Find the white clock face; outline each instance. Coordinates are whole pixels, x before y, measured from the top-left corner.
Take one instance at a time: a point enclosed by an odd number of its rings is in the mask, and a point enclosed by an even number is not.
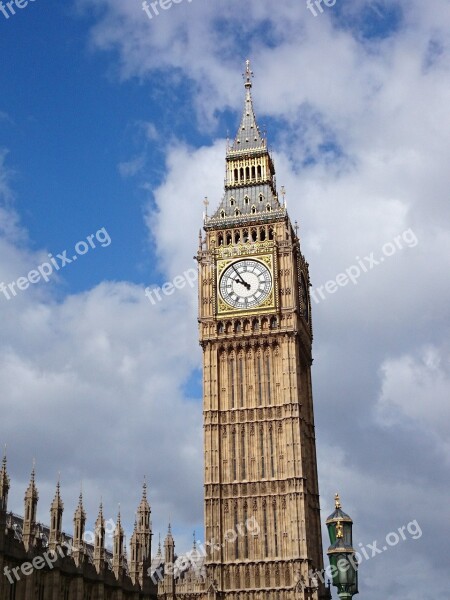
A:
[[[272,276],[267,266],[256,260],[248,259],[234,262],[226,268],[220,279],[220,294],[223,300],[231,307],[235,309],[249,309],[256,308],[266,300],[271,292],[272,288]]]

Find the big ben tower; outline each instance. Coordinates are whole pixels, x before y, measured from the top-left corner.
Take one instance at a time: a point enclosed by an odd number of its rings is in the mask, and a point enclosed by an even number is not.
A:
[[[248,60],[245,77],[245,103],[242,120],[234,142],[227,148],[225,194],[212,217],[205,216],[205,236],[199,251],[199,314],[200,342],[203,349],[205,528],[205,540],[213,542],[206,560],[209,597],[231,600],[318,600],[326,593],[311,573],[322,570],[322,547],[311,377],[312,330],[310,312],[308,265],[301,251],[299,239],[286,210],[277,193],[273,160],[257,124],[252,103],[252,73]]]

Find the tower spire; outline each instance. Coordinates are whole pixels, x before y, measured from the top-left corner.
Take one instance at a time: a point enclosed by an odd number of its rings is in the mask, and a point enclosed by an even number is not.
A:
[[[23,529],[23,540],[25,548],[28,551],[34,544],[36,532],[36,520],[37,506],[39,495],[35,483],[35,466],[36,462],[33,458],[33,465],[29,485],[26,491],[24,500],[25,502],[25,515]]]
[[[3,547],[5,537],[6,523],[6,517],[8,501],[8,495],[10,487],[10,480],[7,471],[6,444],[5,446],[4,453],[2,464],[2,467],[0,471],[0,547]]]
[[[244,86],[246,90],[244,109],[240,127],[234,142],[228,153],[239,151],[247,150],[259,150],[264,149],[266,145],[258,127],[254,111],[251,90],[253,86],[252,81],[254,74],[250,67],[250,61],[246,60],[246,70],[243,75],[245,82]]]
[[[56,549],[57,545],[61,543],[62,537],[62,526],[63,504],[60,493],[60,474],[59,472],[55,496],[50,509],[50,531],[49,546],[52,550]]]
[[[244,75],[245,98],[241,122],[233,142],[227,146],[226,163],[225,193],[219,206],[212,216],[204,219],[205,229],[224,225],[224,219],[231,224],[237,221],[249,220],[253,224],[258,220],[266,220],[269,212],[281,218],[285,217],[285,206],[281,206],[276,191],[275,169],[272,158],[268,150],[266,140],[257,123],[252,99],[253,75],[249,60],[247,60]]]
[[[7,465],[6,444],[5,446],[4,453],[2,463],[2,467],[0,471],[0,511],[4,511],[6,513],[7,508],[7,504],[8,494],[10,487],[10,480],[7,471]]]
[[[73,521],[74,527],[74,545],[73,554],[76,565],[80,566],[83,562],[85,546],[84,542],[84,538],[86,518],[86,514],[83,505],[82,483],[81,485],[78,505],[74,515]]]
[[[254,73],[251,69],[250,61],[248,58],[246,61],[246,70],[243,76],[245,80],[245,88],[249,90],[252,88],[252,78],[254,77]]]

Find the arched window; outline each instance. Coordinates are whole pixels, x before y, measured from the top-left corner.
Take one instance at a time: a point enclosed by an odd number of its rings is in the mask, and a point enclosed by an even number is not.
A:
[[[232,243],[232,237],[231,232],[227,232],[226,237],[227,245],[231,245]]]
[[[229,379],[231,408],[234,408],[235,404],[235,363],[234,358],[231,358],[229,362]],[[234,479],[236,478],[235,476]]]
[[[230,201],[230,206],[234,206],[235,202],[234,198],[231,198]]]
[[[242,167],[240,170],[240,181],[244,181],[244,170]]]
[[[219,322],[217,327],[217,331],[219,334],[223,334],[224,330],[224,326],[223,322]]]
[[[240,233],[241,232],[237,231],[235,233],[235,244],[238,244],[240,241]]]
[[[250,168],[248,167],[246,167],[246,180],[248,181],[250,178]]]
[[[262,172],[261,167],[259,164],[257,167],[257,175],[259,179],[262,177]]]
[[[223,234],[219,234],[218,239],[218,245],[221,246],[223,245],[224,237],[223,239]]]
[[[242,355],[239,359],[238,371],[239,385],[239,391],[240,407],[243,407],[244,403],[244,377],[245,379],[244,370],[244,361]]]
[[[264,198],[263,194],[260,194],[259,197],[259,201],[262,202],[263,202]]]
[[[267,404],[270,405],[271,403],[271,376],[270,378],[271,373],[270,366],[271,368],[270,361],[270,356],[268,351],[265,358],[266,365],[265,366],[266,374],[267,392]]]
[[[235,170],[234,168],[234,181],[237,183],[239,179],[238,171],[237,167]]]
[[[255,166],[252,166],[252,178],[253,180],[256,179],[256,171]]]
[[[255,242],[257,241],[257,231],[256,229],[252,229],[251,233],[252,241]],[[255,211],[256,213],[256,208]]]
[[[233,429],[231,441],[232,446],[231,450],[232,462],[232,478],[234,482],[237,478],[236,457],[236,433]]]
[[[272,227],[270,227],[269,230],[269,240],[273,240],[274,238],[274,231]]]
[[[253,205],[251,210],[252,214],[256,214],[256,207]]]
[[[223,210],[221,210],[220,214],[221,218],[224,218],[225,216],[225,211]]]
[[[262,359],[260,352],[257,356],[256,361],[257,365],[255,366],[257,367],[256,371],[258,390],[258,406],[262,406],[263,402],[262,398],[263,394],[262,379],[263,376]]]
[[[266,237],[265,229],[264,228],[260,228],[260,239],[261,241],[265,241]]]
[[[241,479],[246,479],[246,469],[245,450],[246,449],[245,442],[245,432],[244,428],[242,428],[241,433]]]
[[[265,462],[264,441],[264,436],[263,429],[261,426],[260,431],[260,442],[261,462],[261,477],[265,479]],[[266,526],[265,529],[267,531]],[[266,525],[267,527],[267,522]]]
[[[244,201],[247,206],[249,203],[249,197],[247,196],[245,196]]]
[[[271,210],[271,205],[268,203],[266,207],[267,212],[270,212]]]

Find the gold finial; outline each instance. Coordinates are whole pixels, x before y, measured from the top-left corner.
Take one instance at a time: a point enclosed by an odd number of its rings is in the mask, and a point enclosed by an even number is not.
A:
[[[251,71],[250,61],[248,58],[246,61],[246,70],[244,74],[243,75],[245,79],[245,86],[248,90],[252,88],[252,82],[251,80],[254,75],[252,69]]]
[[[344,537],[343,532],[343,526],[341,521],[338,521],[336,525],[336,535],[337,539],[341,539]]]
[[[341,505],[339,493],[336,493],[335,496],[335,508],[337,509],[341,509],[342,507]]]

